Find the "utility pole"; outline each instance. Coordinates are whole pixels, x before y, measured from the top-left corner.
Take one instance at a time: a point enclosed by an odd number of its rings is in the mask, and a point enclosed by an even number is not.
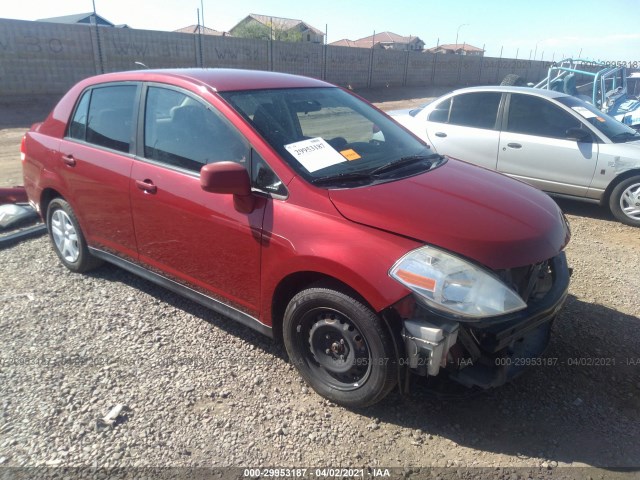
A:
[[[95,0],[92,0],[93,10],[93,14],[92,19],[96,28],[96,32],[97,48],[99,64],[99,72],[100,74],[104,73],[104,67],[102,54],[100,37],[96,9],[95,4]]]
[[[455,47],[457,51],[458,43],[458,38],[460,29],[464,26],[469,26],[469,24],[462,24],[458,26],[456,36]]]
[[[203,0],[201,0],[201,12],[202,26],[203,32],[204,34],[205,22],[204,17],[204,13]]]

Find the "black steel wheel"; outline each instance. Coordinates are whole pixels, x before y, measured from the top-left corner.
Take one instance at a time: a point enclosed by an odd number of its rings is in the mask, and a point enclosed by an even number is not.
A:
[[[284,316],[283,333],[285,345],[290,358],[308,384],[321,395],[339,404],[350,407],[363,407],[376,403],[386,396],[396,383],[396,362],[392,340],[380,318],[369,308],[359,301],[339,291],[323,288],[311,288],[298,293],[289,303]]]

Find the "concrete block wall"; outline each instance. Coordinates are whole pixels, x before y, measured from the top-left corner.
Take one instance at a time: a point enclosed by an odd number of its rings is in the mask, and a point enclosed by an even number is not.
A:
[[[541,62],[483,57],[447,55],[435,55],[428,53],[329,46],[315,44],[282,42],[195,35],[183,33],[112,28],[0,19],[0,95],[62,94],[77,81],[98,73],[142,68],[134,62],[140,62],[151,68],[214,67],[268,70],[298,74],[327,80],[332,83],[353,88],[391,86],[443,86],[450,87],[483,84],[497,84],[509,73],[515,73],[532,82],[545,77],[548,64]]]
[[[369,86],[371,54],[371,49],[366,49],[336,46],[326,46],[326,60],[325,79],[329,82],[344,86],[350,86],[354,88]]]
[[[0,95],[62,93],[79,80],[96,74],[91,29],[81,27],[39,22],[38,28],[34,28],[34,22],[12,20],[10,21],[2,20],[0,24]]]
[[[100,38],[100,53],[102,57],[104,72],[109,72],[140,69],[141,67],[135,64],[136,60],[151,68],[176,68],[193,67],[197,59],[196,52],[196,42],[199,37],[185,33],[174,33],[168,36],[166,32],[111,28],[98,28],[98,34]],[[89,27],[95,37],[96,29]]]
[[[323,78],[324,62],[324,47],[320,44],[311,44],[300,42],[272,42],[272,71],[296,74],[317,78]]]
[[[203,60],[202,65],[199,63],[191,66],[202,66],[209,68],[232,68],[270,70],[270,47],[269,42],[257,40],[225,37],[209,36],[200,36],[187,34],[195,39],[196,43],[201,37],[203,48]]]
[[[406,86],[427,86],[432,84],[434,61],[435,56],[429,53],[409,52],[408,64],[406,72]]]
[[[407,67],[408,52],[393,50],[383,50],[373,49],[372,61],[371,86],[374,87],[386,86],[393,87],[399,87],[404,86],[405,78],[405,74]]]

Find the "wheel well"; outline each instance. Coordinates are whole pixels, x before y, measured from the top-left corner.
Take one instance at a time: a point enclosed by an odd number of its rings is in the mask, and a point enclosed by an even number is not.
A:
[[[40,201],[40,207],[42,218],[46,221],[47,211],[49,203],[55,198],[63,198],[61,194],[55,190],[51,188],[47,188],[42,191]]]
[[[318,287],[331,288],[351,296],[364,304],[373,310],[371,306],[360,294],[347,284],[331,276],[317,272],[297,272],[286,277],[279,283],[274,292],[273,296],[271,313],[273,337],[278,341],[282,341],[282,326],[284,314],[289,303],[294,296],[301,291],[311,287]]]
[[[625,172],[614,178],[612,182],[606,188],[601,200],[600,204],[606,207],[609,203],[610,197],[612,192],[618,184],[627,179],[636,175],[640,175],[640,169],[633,169]]]

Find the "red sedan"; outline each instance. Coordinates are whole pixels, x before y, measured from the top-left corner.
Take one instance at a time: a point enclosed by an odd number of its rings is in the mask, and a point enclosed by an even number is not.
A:
[[[539,357],[549,341],[550,327],[566,296],[570,277],[563,250],[570,236],[565,218],[552,200],[528,185],[471,165],[434,154],[426,144],[371,105],[347,91],[318,80],[285,74],[216,68],[212,70],[152,70],[107,74],[83,80],[67,93],[44,122],[34,125],[21,143],[25,184],[30,201],[45,219],[54,248],[62,263],[74,272],[84,272],[107,260],[271,336],[283,339],[290,358],[306,381],[320,394],[345,406],[365,406],[379,401],[410,373],[447,376],[466,385],[497,386],[520,373],[521,359]],[[385,142],[371,142],[371,131],[384,133]]]

